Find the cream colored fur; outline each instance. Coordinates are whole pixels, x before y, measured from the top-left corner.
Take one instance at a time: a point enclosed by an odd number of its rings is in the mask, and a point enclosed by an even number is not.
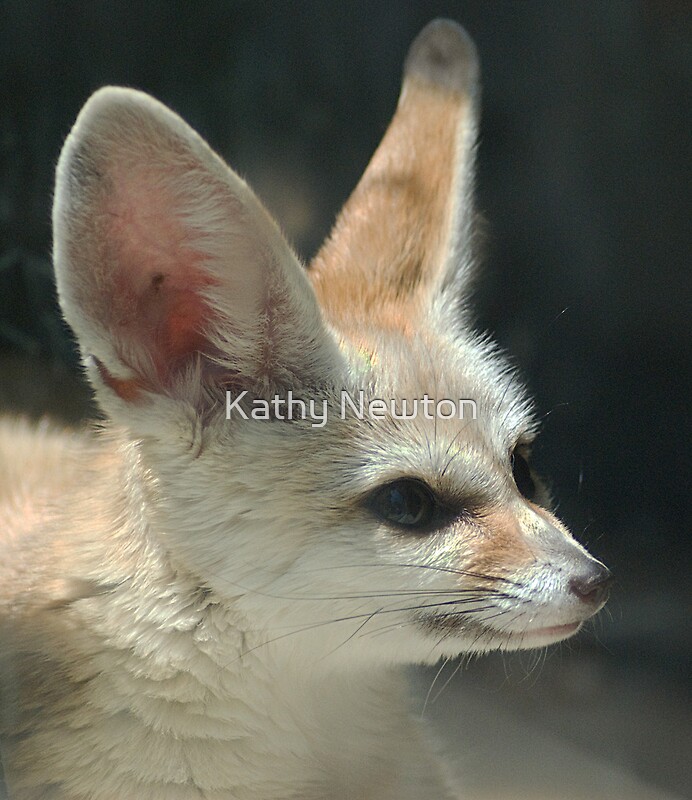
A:
[[[472,43],[455,23],[437,21],[424,30],[410,51],[399,109],[377,154],[310,271],[306,273],[253,193],[180,118],[151,98],[129,89],[105,88],[89,99],[65,145],[58,167],[54,214],[56,274],[62,308],[79,341],[87,372],[109,420],[97,433],[64,433],[7,422],[0,432],[0,700],[1,753],[11,800],[442,800],[457,797],[419,721],[411,716],[402,666],[487,649],[543,646],[573,633],[603,603],[604,572],[549,511],[544,490],[520,492],[511,470],[528,451],[536,428],[523,390],[495,347],[471,330],[464,307],[473,262],[471,189],[478,65]],[[476,419],[365,419],[337,413],[342,390],[377,398],[473,398],[478,406]],[[226,390],[261,399],[289,391],[326,402],[331,413],[323,428],[295,421],[226,419]],[[397,527],[374,500],[381,487],[411,478],[426,483],[445,519],[426,531]]]

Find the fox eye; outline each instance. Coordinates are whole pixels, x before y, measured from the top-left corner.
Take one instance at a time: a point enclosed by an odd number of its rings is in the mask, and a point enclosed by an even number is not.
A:
[[[413,530],[429,529],[434,519],[437,506],[435,497],[431,489],[424,482],[414,479],[401,479],[388,484],[376,491],[371,498],[368,504],[372,511],[383,520],[398,527]]]
[[[510,458],[511,462],[513,477],[517,487],[522,496],[528,500],[532,500],[535,496],[536,492],[536,487],[532,477],[529,465],[525,457],[515,449]]]

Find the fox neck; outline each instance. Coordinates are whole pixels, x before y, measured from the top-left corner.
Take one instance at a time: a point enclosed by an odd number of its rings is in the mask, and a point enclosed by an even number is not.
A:
[[[350,747],[357,762],[366,765],[373,756],[356,736],[343,732],[358,729],[364,717],[378,718],[383,730],[399,730],[404,725],[405,687],[400,677],[383,670],[357,675],[290,657],[294,651],[277,642],[257,643],[245,620],[229,604],[216,603],[210,595],[196,588],[192,579],[179,573],[162,577],[151,595],[139,596],[132,611],[109,634],[114,649],[103,660],[112,665],[92,681],[90,705],[110,710],[119,705],[119,740],[133,743],[123,760],[136,784],[150,782],[153,775],[161,776],[162,792],[172,782],[188,782],[198,788],[224,788],[233,798],[283,797],[280,786],[328,785],[336,779],[325,774]],[[92,745],[107,757],[113,718],[107,713]],[[131,606],[126,592],[115,606]]]

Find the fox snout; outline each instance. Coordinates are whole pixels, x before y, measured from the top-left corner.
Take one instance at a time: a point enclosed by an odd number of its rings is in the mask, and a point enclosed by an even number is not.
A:
[[[559,519],[544,509],[540,509],[536,526],[530,530],[529,535],[539,549],[540,559],[545,565],[545,572],[542,576],[548,596],[553,595],[557,609],[564,607],[582,619],[587,619],[597,613],[607,601],[612,580],[611,572],[606,566],[592,556],[571,535]],[[556,591],[550,592],[553,586]]]
[[[459,571],[458,583],[462,592],[482,592],[488,603],[482,610],[474,610],[472,625],[465,622],[464,629],[497,647],[505,649],[541,647],[573,635],[605,605],[612,581],[611,572],[581,546],[557,517],[545,509],[528,502],[516,501],[505,508],[479,517],[467,539],[467,557],[454,565]],[[449,619],[445,619],[445,630],[450,631]],[[439,620],[435,620],[434,630],[440,630]]]

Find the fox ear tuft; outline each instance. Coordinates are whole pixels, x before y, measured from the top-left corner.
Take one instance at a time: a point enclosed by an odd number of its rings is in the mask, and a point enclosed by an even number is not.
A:
[[[175,395],[189,391],[191,374],[212,391],[232,384],[264,392],[271,386],[319,385],[339,363],[338,348],[323,323],[318,305],[303,269],[271,218],[245,183],[174,113],[142,92],[110,87],[98,91],[85,105],[63,149],[58,166],[53,218],[55,263],[59,296],[66,318],[75,331],[93,381],[102,400],[114,394],[123,402],[137,402],[145,392]]]

